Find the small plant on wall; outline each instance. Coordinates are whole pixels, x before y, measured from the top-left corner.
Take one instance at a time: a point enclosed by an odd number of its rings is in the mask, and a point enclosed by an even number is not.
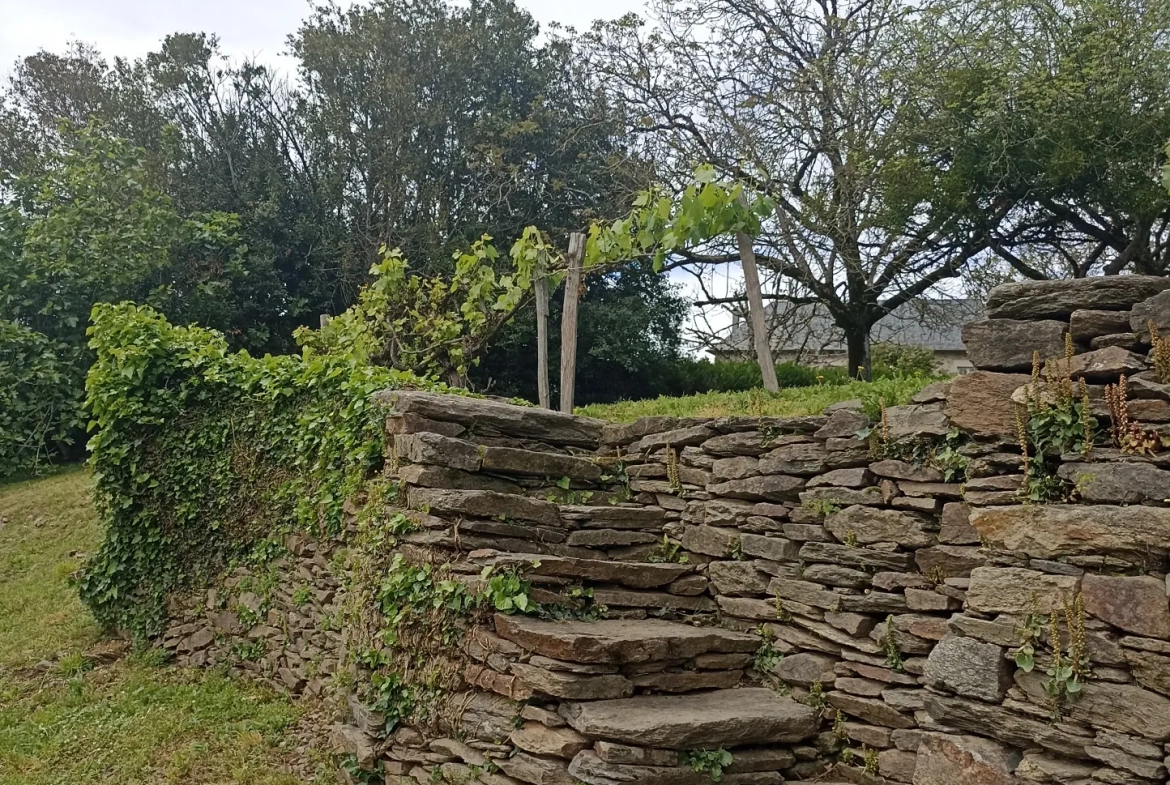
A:
[[[680,753],[680,765],[689,766],[693,771],[707,774],[713,783],[722,781],[724,770],[733,764],[733,757],[731,753],[723,749],[715,750],[694,750]]]
[[[1122,374],[1117,384],[1105,386],[1105,398],[1111,417],[1110,437],[1114,445],[1123,452],[1141,455],[1152,455],[1161,451],[1170,445],[1170,441],[1155,430],[1145,428],[1139,423],[1130,419],[1128,396],[1128,379]],[[1161,339],[1163,344],[1170,344],[1170,339]],[[1162,351],[1170,353],[1170,345]]]
[[[1040,353],[1034,352],[1031,382],[1024,388],[1025,400],[1016,407],[1017,436],[1023,455],[1022,465],[1024,480],[1020,493],[1024,502],[1041,503],[1068,499],[1071,487],[1057,475],[1049,463],[1063,454],[1072,453],[1088,454],[1094,445],[1098,423],[1092,414],[1088,388],[1083,378],[1073,383],[1071,365],[1074,349],[1071,338],[1067,334],[1063,359],[1051,359],[1041,364]]]
[[[1072,598],[1064,597],[1061,608],[1044,615],[1036,611],[1029,614],[1019,632],[1020,645],[1014,652],[1015,663],[1023,672],[1030,673],[1036,668],[1043,644],[1044,633],[1047,632],[1048,660],[1043,687],[1054,722],[1059,722],[1063,717],[1069,704],[1081,696],[1084,684],[1091,676],[1091,663],[1087,650],[1085,634],[1085,613],[1083,597],[1079,593]]]

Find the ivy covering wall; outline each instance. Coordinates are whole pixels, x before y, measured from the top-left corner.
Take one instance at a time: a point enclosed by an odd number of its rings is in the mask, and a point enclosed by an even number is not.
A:
[[[89,333],[96,359],[86,383],[97,506],[107,525],[106,541],[82,572],[80,594],[101,624],[140,636],[158,633],[163,622],[165,598],[170,592],[199,584],[231,562],[259,551],[280,549],[284,534],[296,528],[323,534],[339,529],[344,501],[355,493],[382,459],[384,420],[371,402],[371,392],[394,386],[426,386],[414,376],[342,355],[320,354],[306,348],[302,355],[254,358],[245,352],[231,353],[220,334],[195,327],[175,327],[147,306],[101,304],[94,308]]]

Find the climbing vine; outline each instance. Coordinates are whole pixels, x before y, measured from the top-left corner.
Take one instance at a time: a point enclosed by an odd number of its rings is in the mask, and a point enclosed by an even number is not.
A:
[[[245,353],[230,354],[222,337],[210,330],[173,326],[147,306],[101,304],[93,309],[90,346],[97,356],[86,384],[97,507],[106,525],[106,540],[80,576],[80,594],[101,624],[143,636],[159,632],[164,619],[164,601],[169,592],[200,585],[229,563],[262,545],[267,556],[279,550],[282,534],[297,529],[323,534],[339,531],[345,501],[358,493],[383,456],[383,416],[371,401],[372,393],[388,387],[422,384],[416,377],[340,355],[324,355],[308,350],[299,356],[253,358]]]
[[[399,249],[382,246],[380,260],[371,267],[372,283],[361,293],[358,304],[317,331],[299,330],[298,341],[321,352],[361,358],[460,386],[494,335],[531,296],[535,278],[545,274],[557,285],[570,264],[578,264],[586,271],[602,271],[638,258],[650,258],[656,271],[661,269],[668,254],[738,230],[758,232],[761,217],[771,213],[771,203],[762,198],[747,199],[740,184],[718,182],[713,167],[699,167],[692,181],[677,198],[658,188],[639,193],[629,214],[615,221],[596,221],[587,228],[583,258],[572,261],[535,226],[525,228],[506,254],[497,249],[487,234],[454,256],[454,271],[448,276],[426,276],[413,273]]]

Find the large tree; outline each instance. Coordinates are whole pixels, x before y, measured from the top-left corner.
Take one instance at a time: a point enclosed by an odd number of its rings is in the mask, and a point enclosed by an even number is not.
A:
[[[639,132],[660,163],[682,174],[701,161],[713,164],[723,176],[740,180],[775,202],[775,215],[754,243],[760,265],[772,273],[771,299],[821,303],[846,335],[851,373],[866,367],[870,327],[891,310],[960,275],[978,255],[1006,210],[997,200],[965,195],[944,185],[948,174],[921,163],[911,137],[917,117],[906,109],[915,89],[915,67],[925,55],[920,44],[921,6],[890,0],[654,0],[649,31],[634,17],[594,28],[591,47],[595,66],[604,72],[628,112],[631,130]],[[738,250],[729,247],[683,260],[690,266],[738,261]]]
[[[183,214],[217,211],[239,215],[239,233],[253,259],[265,259],[275,277],[257,276],[270,293],[254,292],[234,306],[251,327],[228,336],[235,345],[258,351],[288,351],[295,326],[315,324],[321,313],[339,313],[352,304],[383,244],[401,248],[415,270],[450,271],[453,254],[488,233],[504,248],[529,224],[539,224],[559,245],[594,218],[622,214],[630,194],[649,180],[649,168],[633,158],[594,75],[581,70],[566,42],[541,40],[532,18],[509,0],[454,5],[437,0],[386,0],[345,10],[319,7],[289,41],[299,69],[290,83],[257,64],[229,62],[211,34],[176,34],[142,60],[107,62],[92,48],[77,44],[61,55],[42,52],[19,62],[6,89],[0,89],[0,176],[39,176],[68,142],[56,131],[59,117],[81,124],[95,116],[107,131],[143,149],[151,185],[171,197]]]
[[[952,173],[954,185],[981,198],[1013,205],[1011,217],[993,232],[991,245],[1010,272],[1032,278],[1073,277],[1129,271],[1154,274],[1170,273],[1170,200],[1157,179],[1170,131],[1170,2],[1158,0],[964,0],[939,9],[923,32],[929,47],[940,55],[924,73],[919,126],[922,152],[933,164]]]
[[[558,42],[541,44],[533,18],[510,0],[476,0],[462,7],[435,0],[382,0],[367,6],[323,7],[289,40],[300,65],[310,137],[306,142],[328,171],[326,185],[345,216],[348,236],[358,255],[368,255],[382,243],[398,247],[417,265],[448,266],[452,252],[489,233],[502,243],[518,236],[525,226],[535,223],[561,241],[595,216],[619,214],[635,188],[645,184],[645,169],[632,161],[602,98],[591,88],[595,81],[574,66],[570,47]]]
[[[174,268],[182,299],[175,302],[200,323],[224,329],[233,346],[259,352],[289,350],[295,326],[314,322],[319,313],[333,311],[335,223],[289,157],[287,125],[296,123],[293,101],[267,71],[249,64],[233,65],[221,58],[215,37],[193,34],[168,36],[158,51],[134,62],[116,60],[110,65],[90,47],[75,45],[63,56],[42,52],[19,61],[7,88],[0,93],[0,179],[35,181],[49,174],[75,147],[71,130],[93,119],[106,139],[121,139],[126,150],[133,151],[140,184],[167,196],[179,214],[233,214],[231,230],[247,255],[229,264],[208,259],[206,243],[189,244]]]

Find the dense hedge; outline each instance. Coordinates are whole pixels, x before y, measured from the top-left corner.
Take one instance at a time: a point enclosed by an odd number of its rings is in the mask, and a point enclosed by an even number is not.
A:
[[[80,385],[75,363],[71,363],[68,348],[61,346],[44,335],[11,321],[0,320],[0,479],[26,473],[34,473],[41,467],[59,457],[70,454],[83,431]]]
[[[245,353],[230,353],[220,334],[195,327],[175,327],[148,307],[102,304],[93,308],[90,347],[97,353],[87,381],[87,404],[95,431],[90,443],[96,477],[97,505],[108,529],[100,551],[85,565],[80,584],[81,595],[101,624],[142,636],[159,632],[167,593],[204,581],[232,560],[256,551],[278,549],[284,533],[298,527],[314,531],[337,530],[344,503],[380,463],[384,440],[383,419],[369,399],[375,390],[418,383],[415,377],[342,357],[316,354],[254,358]]]
[[[704,359],[683,358],[664,367],[662,375],[658,381],[658,395],[681,396],[710,392],[739,392],[762,387],[762,375],[758,364],[754,361],[722,361],[714,362]],[[819,384],[839,384],[849,381],[848,371],[842,368],[816,368],[788,362],[776,364],[777,379],[782,388],[815,386]]]

